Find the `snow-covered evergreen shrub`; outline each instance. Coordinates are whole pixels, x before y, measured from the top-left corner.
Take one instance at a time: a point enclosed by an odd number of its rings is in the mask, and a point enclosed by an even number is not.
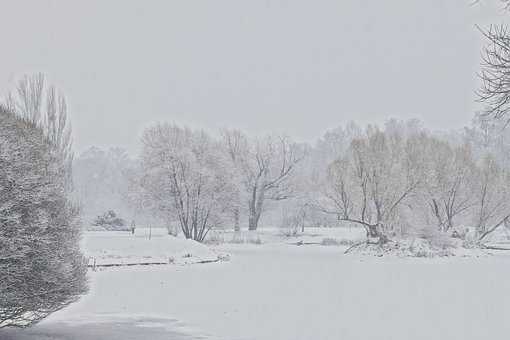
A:
[[[86,291],[86,267],[84,259],[79,249],[80,228],[77,209],[68,198],[70,187],[66,159],[39,126],[35,123],[9,112],[0,106],[0,327],[11,326],[27,326],[74,301]]]
[[[93,222],[93,226],[99,226],[107,230],[116,231],[127,231],[128,229],[126,221],[118,216],[113,210],[109,210],[102,215],[96,217],[96,218]]]

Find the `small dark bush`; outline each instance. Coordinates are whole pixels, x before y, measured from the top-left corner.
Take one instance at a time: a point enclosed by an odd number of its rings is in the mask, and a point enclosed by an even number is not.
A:
[[[112,209],[103,214],[99,216],[93,221],[93,225],[102,227],[108,230],[112,230],[119,231],[117,230],[127,231],[128,229],[127,224],[125,220],[117,216],[117,215]]]

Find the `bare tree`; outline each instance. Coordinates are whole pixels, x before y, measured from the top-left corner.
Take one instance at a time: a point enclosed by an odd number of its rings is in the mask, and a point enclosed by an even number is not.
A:
[[[495,159],[490,155],[486,155],[482,161],[478,171],[475,195],[476,205],[474,211],[475,226],[478,236],[478,241],[482,241],[498,228],[506,223],[510,217],[510,192],[509,188],[510,180],[510,173],[498,165]]]
[[[479,29],[488,42],[482,51],[482,69],[479,75],[482,81],[482,85],[478,92],[479,101],[486,104],[484,111],[484,117],[491,119],[498,119],[505,118],[507,122],[509,121],[507,117],[510,110],[510,37],[507,25],[491,25],[487,30]]]
[[[44,74],[38,73],[39,74],[26,75],[18,81],[17,85],[15,90],[8,94],[5,100],[5,105],[7,109],[25,120],[34,124],[42,129],[44,134],[54,147],[66,166],[65,176],[69,185],[72,183],[72,162],[73,158],[72,143],[72,130],[68,119],[66,98],[56,90],[55,86],[47,84]]]
[[[224,131],[224,140],[234,165],[240,172],[248,203],[248,230],[256,230],[266,201],[271,200],[277,201],[288,199],[292,194],[290,180],[298,163],[303,159],[304,154],[297,144],[282,136],[270,136],[263,138],[258,138],[250,141],[247,137],[238,131]]]

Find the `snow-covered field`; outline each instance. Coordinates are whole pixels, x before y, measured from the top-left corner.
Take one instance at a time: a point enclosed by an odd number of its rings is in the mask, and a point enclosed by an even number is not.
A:
[[[320,339],[398,340],[437,339],[453,340],[506,339],[510,336],[510,296],[508,286],[510,279],[510,257],[503,252],[490,256],[466,258],[462,257],[427,259],[387,257],[379,258],[342,254],[347,246],[325,246],[318,244],[296,246],[295,242],[320,243],[323,238],[355,238],[360,235],[357,229],[308,230],[306,237],[286,238],[271,231],[262,231],[255,236],[246,233],[243,237],[261,239],[262,245],[255,242],[229,242],[211,246],[210,254],[230,253],[232,259],[204,265],[190,265],[140,266],[103,269],[90,273],[91,292],[78,302],[48,318],[40,327],[49,327],[53,325],[95,322],[117,325],[115,320],[127,318],[142,320],[177,320],[168,326],[168,339],[185,339],[188,335],[213,339],[301,340]],[[137,235],[88,234],[84,242],[88,254],[113,253],[153,256],[179,252],[164,249],[175,243],[162,233],[148,241],[144,229],[139,229]],[[143,327],[162,327],[160,322],[141,322],[134,324],[138,331]],[[223,235],[227,241],[233,236],[228,234]],[[205,246],[198,245],[204,252]]]

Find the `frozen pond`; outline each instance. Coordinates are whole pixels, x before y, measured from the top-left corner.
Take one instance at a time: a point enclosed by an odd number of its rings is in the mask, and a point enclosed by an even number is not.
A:
[[[442,339],[455,340],[506,339],[510,333],[510,296],[508,292],[510,254],[503,252],[491,256],[438,258],[432,259],[423,258],[369,257],[343,254],[345,246],[291,246],[298,239],[286,239],[285,241],[256,244],[222,244],[212,249],[232,254],[230,261],[209,264],[149,266],[104,269],[89,273],[91,288],[88,295],[29,330],[0,332],[0,340],[118,340],[143,339],[287,340],[419,340]],[[148,249],[157,249],[158,241],[141,244]],[[111,249],[119,249],[114,241],[107,243]],[[311,238],[304,241],[318,241]]]

